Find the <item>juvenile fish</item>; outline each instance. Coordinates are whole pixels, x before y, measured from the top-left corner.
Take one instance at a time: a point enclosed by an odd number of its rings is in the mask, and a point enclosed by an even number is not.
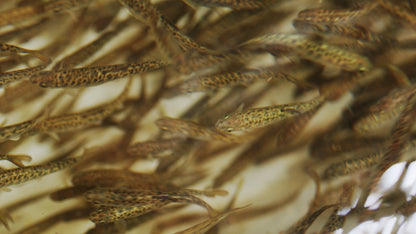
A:
[[[214,214],[215,212],[213,208],[208,204],[201,199],[194,196],[194,194],[205,194],[205,192],[196,190],[179,189],[168,191],[147,190],[135,189],[123,189],[101,188],[97,188],[89,191],[84,194],[87,201],[95,205],[104,206],[115,207],[140,206],[146,204],[151,203],[156,200],[162,200],[171,202],[188,203],[192,203],[197,204],[206,208],[210,214]],[[227,193],[222,190],[217,191],[208,191],[207,194],[210,195],[226,195]]]
[[[44,165],[30,166],[25,167],[21,168],[17,168],[8,170],[5,170],[0,173],[0,188],[5,187],[10,185],[14,185],[18,184],[44,176],[58,171],[71,166],[79,161],[79,158],[70,158],[61,160],[50,162]]]
[[[341,215],[336,214],[339,212],[340,208],[336,208],[331,214],[327,222],[323,228],[320,233],[324,234],[328,233],[332,233],[337,230],[342,228],[344,224],[346,217]]]
[[[144,201],[155,198],[169,196],[175,197],[200,195],[204,195],[210,197],[220,196],[224,196],[228,194],[228,192],[224,190],[205,190],[185,189],[174,187],[170,189],[159,190],[141,189],[136,189],[114,188],[96,188],[89,191],[85,194],[86,199],[91,202],[98,204],[109,206],[127,205]]]
[[[226,7],[234,9],[259,9],[268,7],[271,4],[268,2],[272,2],[274,1],[268,0],[190,0],[190,1],[203,6],[212,7]],[[278,2],[276,0],[274,2]]]
[[[222,73],[208,76],[204,76],[196,78],[186,81],[178,87],[181,90],[187,92],[193,92],[209,90],[232,86],[241,85],[241,84],[245,85],[257,80],[265,80],[268,82],[274,79],[280,79],[289,81],[298,84],[302,85],[302,82],[291,76],[287,74],[280,72],[269,70],[246,70],[246,71]]]
[[[89,126],[95,125],[101,123],[102,120],[109,116],[116,111],[122,108],[124,102],[127,98],[131,84],[131,78],[126,87],[118,97],[113,101],[109,103],[81,112],[68,114],[46,118],[42,121],[40,121],[31,129],[29,134],[33,134],[39,132],[60,132],[83,128]]]
[[[152,141],[139,142],[135,143],[128,147],[126,151],[130,156],[135,157],[156,157],[168,154],[168,152],[169,152],[173,151],[179,147],[184,143],[185,139],[183,138],[173,138],[169,139],[163,139]]]
[[[386,141],[382,141],[384,142],[379,142],[380,149],[366,154],[366,155],[343,160],[341,162],[337,162],[333,163],[325,170],[323,174],[322,179],[330,179],[345,175],[351,174],[357,171],[371,168],[379,163],[385,153],[383,147],[386,143]],[[407,152],[414,149],[416,146],[416,140],[414,139],[405,143],[403,147],[403,152]]]
[[[336,205],[326,205],[328,206],[323,206],[323,207],[317,210],[312,213],[308,214],[301,220],[291,228],[287,231],[284,233],[290,234],[305,233],[306,231],[321,214],[326,210]]]
[[[403,110],[400,114],[399,118],[395,124],[392,131],[391,137],[391,141],[381,159],[372,173],[368,179],[366,183],[366,189],[361,193],[360,198],[358,202],[357,207],[361,208],[364,207],[365,201],[371,192],[379,182],[383,174],[393,165],[399,161],[402,154],[406,145],[410,138],[411,132],[411,128],[414,122],[414,118],[416,117],[416,94],[412,94],[408,99]]]
[[[39,65],[41,66],[32,67],[3,73],[0,74],[0,87],[4,86],[8,84],[31,76],[35,73],[42,70],[48,66],[46,65]]]
[[[365,156],[356,158],[343,160],[342,162],[333,163],[323,172],[322,179],[325,180],[331,179],[350,174],[352,174],[360,170],[368,169],[378,164],[383,156],[384,151],[380,150],[381,151],[371,153]]]
[[[201,45],[186,35],[181,32],[176,26],[171,23],[147,0],[143,1],[144,0],[119,0],[122,5],[126,7],[135,18],[146,23],[152,30],[156,37],[158,41],[158,45],[162,48],[162,51],[166,52],[169,58],[175,57],[185,52],[192,51],[196,51],[204,53],[213,51]]]
[[[359,54],[343,49],[339,47],[322,42],[317,42],[309,40],[305,36],[296,34],[284,34],[279,33],[275,34],[268,34],[258,38],[253,39],[243,44],[244,45],[272,46],[281,46],[294,49],[300,56],[320,64],[325,65],[330,64],[341,68],[348,71],[367,71],[371,69],[372,65],[368,58]]]
[[[119,34],[123,29],[130,25],[129,22],[124,21],[119,24],[116,29],[108,31],[104,33],[98,38],[90,43],[80,48],[73,53],[67,56],[56,63],[52,69],[53,70],[66,69],[70,69],[80,64],[86,60],[103,47],[109,41]]]
[[[29,54],[36,57],[41,60],[47,63],[49,63],[51,62],[50,58],[48,58],[40,53],[40,52],[35,50],[31,50],[23,48],[13,45],[4,43],[0,43],[0,55],[3,56],[11,56],[21,54]]]
[[[106,223],[110,223],[146,214],[154,210],[162,207],[170,203],[169,201],[159,200],[155,200],[150,203],[128,207],[99,207],[94,211],[90,213],[89,218],[91,221],[97,224]]]
[[[325,139],[319,138],[312,144],[310,152],[312,157],[324,159],[322,158],[329,158],[344,153],[360,151],[367,151],[373,148],[380,148],[386,143],[386,139],[377,137],[375,138],[360,137],[354,136],[349,136],[347,137],[343,137],[340,139]]]
[[[36,124],[40,122],[45,118],[45,114],[35,120],[30,120],[18,123],[17,124],[0,127],[0,142],[2,142],[6,141],[10,139],[16,138],[30,131]]]
[[[362,133],[366,133],[378,128],[384,123],[396,117],[404,110],[406,102],[409,98],[416,90],[416,86],[413,85],[408,87],[402,88],[397,88],[393,90],[386,96],[382,98],[369,108],[368,115],[360,119],[355,123],[353,128],[357,132]]]
[[[203,46],[184,34],[174,25],[162,16],[160,18],[166,29],[170,34],[177,42],[177,45],[183,50],[181,51],[187,52],[192,50],[197,51],[201,53],[206,53],[213,52],[213,51]]]
[[[344,24],[350,21],[368,13],[369,11],[368,6],[362,9],[326,9],[320,8],[312,9],[308,9],[300,11],[297,16],[297,19],[302,21],[309,22],[317,24],[329,24],[342,23]]]
[[[194,138],[200,140],[218,140],[228,142],[237,142],[240,140],[236,136],[217,131],[213,129],[202,126],[192,121],[170,118],[161,118],[163,119],[158,119],[155,123],[161,130],[187,137]]]
[[[295,19],[293,22],[293,26],[299,31],[305,33],[319,33],[332,34],[351,38],[358,39],[363,41],[381,44],[394,45],[398,43],[396,40],[388,36],[375,33],[360,25],[356,24],[350,24],[352,25],[346,24],[318,24],[310,23]]]
[[[10,155],[0,154],[0,160],[7,160],[12,163],[19,167],[25,167],[22,162],[23,161],[30,161],[33,159],[28,155]]]
[[[167,192],[147,190],[128,190],[108,189],[102,188],[104,189],[95,189],[88,191],[85,195],[86,200],[94,205],[99,206],[97,210],[91,214],[90,219],[94,222],[112,222],[119,219],[141,215],[162,207],[170,203],[192,203],[200,205],[206,208],[211,216],[217,213],[209,204],[194,196],[182,191],[171,191]]]
[[[310,110],[322,104],[324,98],[320,97],[307,102],[301,102],[292,104],[288,104],[249,109],[245,111],[241,112],[236,112],[228,115],[224,118],[217,121],[216,128],[220,130],[231,131],[236,131],[262,127],[289,117],[296,116],[300,114]]]
[[[150,61],[138,64],[120,64],[88,67],[50,71],[43,71],[35,75],[30,78],[31,82],[38,85],[43,88],[73,88],[93,86],[97,85],[117,79],[126,77],[132,75],[150,71],[154,71],[166,66],[168,64],[158,61]]]
[[[371,62],[364,56],[341,48],[336,46],[321,42],[307,41],[296,46],[296,50],[301,56],[305,58],[324,65],[328,63],[339,67],[348,71],[369,71],[372,66]]]
[[[170,58],[180,53],[180,46],[174,42],[177,40],[170,40],[175,36],[180,36],[180,34],[172,35],[171,32],[176,28],[170,27],[166,24],[167,21],[163,19],[161,13],[147,0],[119,0],[120,3],[127,8],[134,18],[148,25],[151,29],[153,33],[156,37],[158,45],[165,54]]]

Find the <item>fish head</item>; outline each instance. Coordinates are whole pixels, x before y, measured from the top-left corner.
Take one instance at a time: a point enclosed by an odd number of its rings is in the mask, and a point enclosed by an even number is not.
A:
[[[226,116],[222,119],[218,120],[215,126],[218,130],[230,132],[234,131],[237,129],[241,129],[241,122],[237,116],[237,115],[233,113]]]
[[[52,87],[54,87],[56,82],[55,83],[54,74],[52,71],[42,71],[30,77],[30,81],[34,84],[36,84],[43,88]]]

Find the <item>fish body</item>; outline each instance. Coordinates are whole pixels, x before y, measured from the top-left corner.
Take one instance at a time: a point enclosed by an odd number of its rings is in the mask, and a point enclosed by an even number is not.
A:
[[[50,59],[43,55],[39,52],[35,50],[31,50],[20,47],[13,45],[5,43],[0,43],[0,55],[5,56],[11,56],[21,54],[29,54],[34,56],[43,61],[47,63],[50,63],[51,61]]]
[[[371,69],[372,65],[368,58],[362,55],[350,51],[324,42],[309,40],[307,36],[298,34],[292,34],[277,33],[273,34],[269,34],[250,40],[242,45],[248,46],[275,47],[283,46],[292,49],[302,57],[320,64],[326,65],[330,64],[348,71],[367,71]]]
[[[25,78],[30,76],[34,73],[38,72],[44,69],[48,65],[39,65],[41,66],[32,67],[3,73],[0,74],[0,87],[4,86],[8,84]]]
[[[211,90],[226,87],[241,85],[247,85],[257,80],[263,80],[270,81],[273,79],[279,79],[291,81],[295,83],[302,83],[293,77],[287,74],[275,71],[269,70],[262,70],[248,70],[236,72],[231,72],[216,74],[208,76],[204,76],[195,78],[185,82],[179,86],[180,90],[188,92],[195,92],[200,91]]]
[[[383,151],[381,151],[377,152],[371,153],[363,157],[361,157],[350,159],[343,160],[342,162],[333,163],[323,172],[322,179],[326,180],[335,178],[346,175],[352,174],[360,170],[368,169],[378,164],[380,161],[383,155]]]
[[[36,125],[37,121],[35,120],[29,120],[23,122],[12,125],[5,126],[0,128],[0,142],[2,142],[6,141],[10,139],[16,138],[28,132]]]
[[[369,108],[369,114],[358,120],[354,125],[354,131],[361,133],[367,133],[379,127],[384,123],[398,116],[404,109],[406,103],[408,99],[416,90],[416,86],[412,85],[404,88],[397,88],[393,90],[386,96],[382,98]]]
[[[339,23],[344,23],[352,20],[367,13],[369,11],[365,9],[329,9],[318,8],[314,9],[309,9],[303,10],[299,12],[297,18],[303,21],[308,22],[314,23],[325,24],[332,23],[330,24]]]
[[[191,0],[191,2],[204,6],[211,7],[226,7],[234,9],[259,9],[266,8],[269,4],[267,3],[272,1],[268,0]]]
[[[216,128],[220,130],[231,131],[245,130],[253,128],[257,128],[265,126],[277,121],[290,117],[298,115],[314,108],[317,106],[321,105],[324,100],[323,98],[317,98],[307,102],[302,102],[291,104],[287,104],[257,108],[249,109],[245,111],[241,112],[236,112],[231,114],[220,120],[216,124]]]
[[[18,184],[44,176],[58,171],[73,165],[74,164],[79,161],[79,158],[70,158],[61,160],[50,162],[44,165],[30,166],[25,167],[21,168],[21,167],[0,172],[0,187],[6,187],[6,186]]]
[[[229,142],[234,142],[239,140],[233,135],[228,134],[206,127],[202,126],[192,121],[170,118],[161,118],[154,123],[161,129],[170,133],[197,139],[200,140],[219,140]]]
[[[168,201],[153,201],[152,203],[144,204],[139,206],[119,207],[99,207],[94,211],[90,213],[89,219],[93,222],[98,224],[107,223],[111,223],[122,220],[143,215],[168,204]]]
[[[50,71],[43,71],[35,75],[30,78],[31,82],[37,84],[43,88],[73,88],[93,86],[117,79],[127,77],[127,76],[160,69],[166,65],[165,63],[158,61],[150,61],[138,64],[120,64],[88,67]]]

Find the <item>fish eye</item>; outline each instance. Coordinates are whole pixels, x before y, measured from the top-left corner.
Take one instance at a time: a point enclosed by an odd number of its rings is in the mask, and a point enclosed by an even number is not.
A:
[[[228,132],[232,132],[234,130],[232,129],[234,128],[230,127],[225,130]]]
[[[40,85],[40,87],[46,88],[47,87],[47,83],[46,82],[42,82],[38,85]]]

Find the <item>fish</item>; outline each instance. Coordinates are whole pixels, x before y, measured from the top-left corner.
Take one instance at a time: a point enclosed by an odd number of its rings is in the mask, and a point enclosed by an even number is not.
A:
[[[210,215],[215,215],[216,211],[207,203],[200,199],[183,190],[169,191],[168,192],[149,190],[113,189],[109,188],[99,188],[88,191],[84,195],[87,201],[98,207],[90,216],[90,220],[96,223],[102,223],[113,222],[120,219],[125,219],[125,218],[138,216],[149,212],[173,202],[186,203],[194,203],[205,207],[209,211]]]
[[[334,205],[326,205],[328,206],[324,206],[319,209],[316,210],[311,213],[309,213],[301,220],[293,226],[288,230],[284,233],[290,234],[305,233],[306,231],[321,214],[326,210],[330,208],[336,206]]]
[[[0,160],[7,160],[19,167],[25,167],[22,162],[23,161],[31,161],[32,159],[32,157],[31,156],[22,154],[20,155],[13,154],[13,155],[0,154]]]
[[[350,159],[347,159],[340,162],[333,163],[323,171],[322,179],[325,180],[336,178],[342,176],[351,174],[360,170],[367,169],[371,168],[379,163],[383,155],[384,151],[380,149],[380,151],[370,153],[364,156]]]
[[[132,64],[118,64],[99,66],[95,66],[79,68],[58,70],[54,71],[42,71],[30,77],[31,82],[38,85],[43,88],[74,88],[94,86],[117,79],[123,78],[132,75],[158,70],[166,66],[166,63],[159,61],[149,61],[144,63]]]
[[[129,146],[126,151],[131,157],[159,157],[163,155],[165,155],[169,152],[173,151],[179,147],[184,143],[185,139],[181,137],[176,138],[164,139],[163,139],[151,141],[137,142]]]
[[[24,48],[9,44],[5,43],[0,43],[0,55],[3,56],[11,56],[21,54],[29,54],[36,57],[44,62],[48,64],[51,62],[51,59],[40,53],[39,51],[26,49]]]
[[[49,174],[53,173],[71,166],[78,162],[81,159],[77,158],[69,158],[50,162],[43,165],[39,165],[22,167],[16,168],[14,169],[4,170],[0,172],[0,189],[12,185],[20,184]]]
[[[10,83],[18,81],[26,78],[46,68],[47,67],[46,63],[45,65],[41,65],[33,67],[23,69],[7,72],[1,73],[0,76],[0,87],[2,87],[7,85]]]
[[[38,132],[55,132],[63,132],[83,128],[101,123],[102,120],[109,116],[116,111],[121,109],[125,100],[127,99],[131,84],[132,79],[130,79],[125,88],[117,98],[113,101],[85,111],[81,112],[48,117],[41,121],[39,121],[30,129],[29,134],[33,135]]]
[[[138,189],[102,188],[95,188],[88,191],[83,195],[87,201],[95,205],[102,206],[116,207],[137,206],[150,203],[156,200],[163,200],[171,202],[188,203],[192,203],[200,205],[206,208],[210,214],[214,214],[215,212],[212,207],[201,199],[196,197],[196,195],[206,194],[212,196],[229,194],[223,190],[205,191],[182,189],[160,190]]]
[[[335,208],[328,219],[327,223],[325,225],[322,229],[320,233],[332,233],[337,230],[342,228],[346,219],[346,217],[342,215],[338,215],[340,208]]]
[[[375,4],[370,4],[361,8],[355,9],[328,9],[322,8],[306,9],[299,12],[297,16],[297,19],[305,22],[309,22],[319,24],[341,24],[341,23],[345,24],[355,19],[368,13],[371,8],[375,6]]]
[[[90,213],[89,218],[91,221],[97,224],[110,223],[126,219],[143,215],[168,204],[168,201],[159,200],[155,200],[151,203],[145,204],[139,206],[123,207],[98,207],[97,209]]]
[[[28,134],[33,127],[40,122],[42,122],[46,117],[48,112],[44,112],[41,116],[37,118],[37,119],[24,121],[16,124],[4,126],[5,127],[0,127],[0,142],[3,142],[12,139],[17,138],[24,134]]]
[[[224,133],[207,127],[202,126],[192,121],[165,117],[165,118],[158,119],[155,123],[161,130],[169,132],[180,136],[184,136],[200,140],[215,140],[229,142],[236,142],[240,141],[239,138],[233,135]]]
[[[190,0],[187,2],[191,2],[200,5],[210,7],[226,7],[238,10],[245,9],[263,9],[271,5],[270,2],[279,2],[275,0],[274,1],[270,0]]]
[[[361,194],[358,203],[356,207],[360,208],[364,207],[365,201],[370,193],[376,186],[380,180],[383,174],[393,165],[399,161],[401,157],[407,143],[410,138],[412,125],[413,125],[416,114],[415,107],[416,109],[416,94],[414,93],[408,98],[403,110],[400,114],[398,119],[393,128],[391,136],[391,141],[388,145],[382,157],[376,167],[371,173],[369,177],[366,182],[365,190]]]
[[[257,80],[264,80],[268,82],[274,79],[279,80],[285,80],[301,85],[305,85],[305,82],[302,82],[290,75],[282,72],[274,71],[271,69],[250,69],[252,70],[247,70],[235,72],[228,72],[206,76],[197,77],[186,81],[178,86],[177,88],[183,91],[188,92],[194,92],[210,90],[226,87],[241,85],[247,85]]]
[[[222,119],[218,120],[215,126],[219,130],[231,132],[232,131],[248,130],[249,129],[263,127],[272,123],[278,121],[301,114],[314,108],[321,105],[324,100],[321,96],[312,100],[305,102],[300,102],[291,104],[287,104],[257,108],[248,109],[248,110],[240,112],[235,112],[228,115]]]
[[[297,53],[304,58],[323,65],[327,65],[330,64],[336,67],[338,67],[347,71],[368,71],[372,69],[372,64],[368,58],[359,54],[328,43],[318,41],[310,40],[306,35],[294,34],[274,33],[276,34],[267,34],[257,38],[252,39],[242,44],[241,46],[253,46],[268,47],[279,46],[293,49]]]
[[[384,97],[382,98],[373,105],[369,107],[368,114],[355,122],[353,127],[354,131],[358,133],[363,134],[370,132],[376,129],[386,122],[393,119],[399,115],[405,108],[405,104],[410,96],[416,91],[416,86],[414,85],[398,88],[394,89]]]
[[[119,34],[125,28],[131,24],[127,21],[123,21],[114,29],[106,32],[101,35],[95,40],[80,48],[71,54],[63,58],[55,64],[52,70],[72,69],[74,67],[83,62],[105,46],[107,43],[109,41]]]

